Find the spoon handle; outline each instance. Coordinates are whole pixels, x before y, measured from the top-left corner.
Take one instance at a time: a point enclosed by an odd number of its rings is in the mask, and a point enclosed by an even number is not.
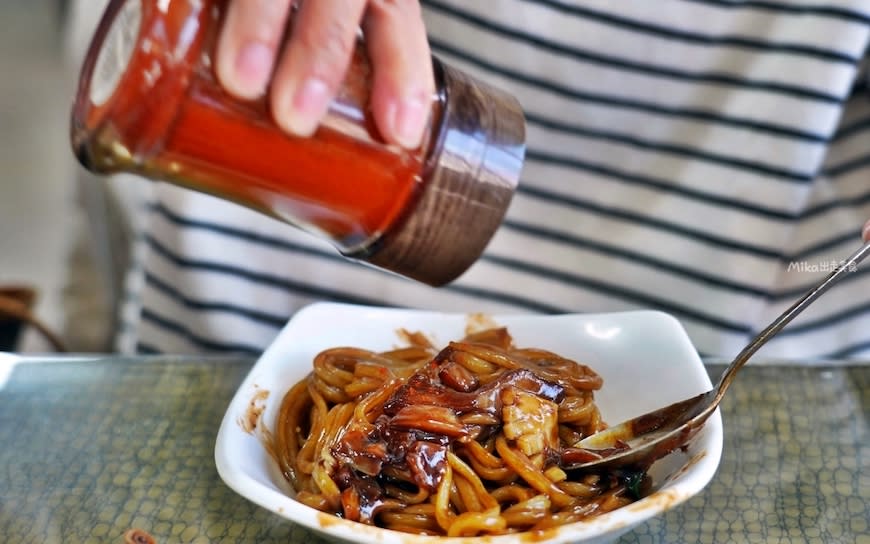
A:
[[[736,357],[723,374],[717,386],[716,404],[721,399],[737,372],[750,358],[754,353],[805,309],[837,282],[851,272],[855,271],[857,264],[870,254],[870,242],[867,242],[817,285],[809,291],[799,300],[786,310],[775,320],[755,337]]]

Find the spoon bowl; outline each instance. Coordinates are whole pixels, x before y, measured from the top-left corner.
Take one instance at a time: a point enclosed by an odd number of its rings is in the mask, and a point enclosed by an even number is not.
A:
[[[716,409],[737,373],[762,346],[830,288],[849,273],[854,271],[859,263],[870,254],[870,243],[866,243],[758,334],[734,359],[723,373],[717,385],[709,391],[633,418],[587,437],[575,444],[577,462],[568,463],[564,468],[573,469],[609,469],[628,466],[649,467],[652,463],[673,451],[685,446]]]

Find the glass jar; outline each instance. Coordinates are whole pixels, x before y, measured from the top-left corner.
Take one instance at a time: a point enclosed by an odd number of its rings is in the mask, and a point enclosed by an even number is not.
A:
[[[76,156],[85,167],[97,173],[131,172],[232,200],[327,239],[344,255],[435,286],[454,280],[477,260],[502,220],[514,192],[523,163],[525,123],[521,107],[514,98],[433,59],[438,91],[432,96],[429,123],[420,148],[411,151],[383,142],[369,108],[371,69],[363,43],[358,45],[344,83],[315,134],[307,139],[285,134],[272,119],[268,97],[247,101],[230,96],[217,82],[213,59],[226,0],[113,0],[105,11],[84,63],[72,114],[71,139]]]

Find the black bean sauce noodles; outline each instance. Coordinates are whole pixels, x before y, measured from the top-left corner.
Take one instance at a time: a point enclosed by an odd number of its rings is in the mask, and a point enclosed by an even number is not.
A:
[[[313,371],[284,395],[269,446],[284,475],[296,491],[298,500],[312,507],[351,520],[411,533],[453,536],[493,535],[550,528],[608,512],[637,500],[645,478],[644,470],[585,473],[569,469],[596,453],[573,446],[584,437],[606,427],[594,402],[594,392],[602,386],[602,378],[587,366],[542,349],[518,349],[506,328],[492,328],[474,333],[438,351],[420,334],[407,334],[412,346],[382,353],[341,346],[320,352],[313,361]]]

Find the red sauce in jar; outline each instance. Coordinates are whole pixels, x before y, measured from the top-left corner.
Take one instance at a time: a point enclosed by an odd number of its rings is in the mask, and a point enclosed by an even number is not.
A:
[[[284,133],[272,118],[267,97],[251,101],[239,100],[222,89],[214,72],[213,61],[225,0],[112,0],[104,16],[85,62],[72,118],[72,141],[76,154],[86,167],[100,173],[130,171],[155,179],[168,181],[239,203],[328,238],[341,252],[364,260],[385,248],[372,263],[435,285],[449,281],[474,261],[500,222],[512,194],[522,163],[523,114],[516,101],[434,62],[440,90],[432,96],[429,128],[419,149],[410,151],[383,142],[368,108],[372,73],[362,42],[357,47],[343,85],[314,136],[302,139]],[[450,124],[447,78],[454,82],[457,118]],[[443,271],[421,261],[440,254],[445,257]],[[408,220],[422,206],[428,215]]]

